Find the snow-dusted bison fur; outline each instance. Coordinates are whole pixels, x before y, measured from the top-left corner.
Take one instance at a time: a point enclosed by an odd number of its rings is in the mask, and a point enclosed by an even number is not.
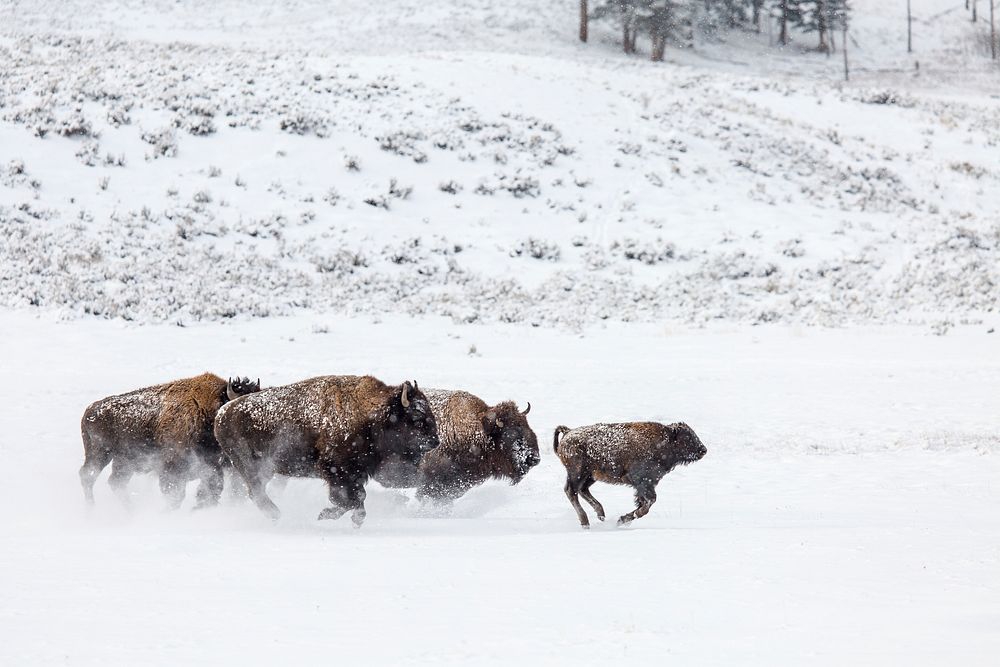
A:
[[[453,500],[490,478],[507,479],[516,484],[540,461],[537,437],[529,425],[526,416],[530,410],[530,403],[522,413],[511,400],[490,407],[483,400],[468,392],[432,389],[425,391],[436,419],[440,445],[424,456],[417,469],[396,459],[387,460],[375,476],[379,482],[388,487],[418,487],[418,497],[441,501]]]
[[[417,466],[421,457],[439,444],[435,420],[427,399],[415,383],[406,382],[398,386],[389,386],[370,376],[323,376],[280,387],[271,388],[232,402],[219,412],[215,424],[215,436],[236,470],[246,481],[251,498],[263,512],[276,519],[281,513],[265,492],[266,484],[274,474],[299,477],[318,477],[327,481],[331,506],[319,514],[319,519],[337,519],[350,509],[354,525],[359,528],[365,517],[365,483],[386,457],[393,456]]]
[[[592,506],[601,522],[605,519],[604,509],[591,493],[590,488],[595,481],[632,486],[635,490],[637,506],[635,510],[620,517],[617,525],[623,525],[647,514],[656,499],[655,488],[661,478],[678,465],[684,465],[700,460],[708,451],[691,428],[685,422],[666,425],[653,422],[631,422],[614,424],[598,424],[572,429],[562,426],[556,427],[553,438],[553,448],[567,469],[566,494],[584,528],[589,528],[589,520],[578,499],[579,494]]]
[[[197,477],[201,480],[197,493],[198,507],[216,504],[222,491],[224,458],[213,433],[213,424],[217,411],[229,400],[259,390],[259,380],[252,382],[247,378],[225,380],[210,373],[105,398],[89,405],[80,423],[86,460],[79,473],[86,499],[90,503],[94,502],[93,489],[96,479],[109,463],[113,463],[109,484],[126,503],[126,486],[133,473],[156,471],[161,489],[174,508],[183,502],[186,482]]]

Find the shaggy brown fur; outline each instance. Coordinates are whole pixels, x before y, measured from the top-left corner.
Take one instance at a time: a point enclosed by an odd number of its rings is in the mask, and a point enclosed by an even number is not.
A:
[[[523,414],[511,400],[491,407],[478,397],[467,392],[431,389],[425,391],[430,402],[437,424],[440,445],[423,457],[417,470],[394,459],[386,462],[376,475],[378,482],[391,487],[419,487],[418,496],[440,501],[456,499],[472,488],[491,478],[507,479],[516,484],[540,461],[537,439],[526,418],[527,409]]]
[[[618,525],[626,524],[647,514],[656,499],[655,488],[661,478],[678,465],[685,465],[701,459],[708,451],[688,424],[678,423],[668,425],[652,422],[634,422],[615,424],[598,424],[572,429],[562,426],[555,428],[552,446],[567,470],[566,493],[584,528],[589,528],[589,520],[578,499],[579,494],[592,506],[601,522],[605,519],[604,508],[588,490],[595,481],[630,485],[635,489],[637,506],[635,510],[619,518]]]
[[[255,391],[260,387],[246,379],[228,382],[212,373],[204,374],[106,398],[89,405],[80,421],[86,459],[80,470],[81,481],[87,501],[93,503],[93,485],[101,471],[113,461],[110,484],[119,496],[126,501],[125,489],[134,473],[154,471],[159,474],[161,489],[175,508],[183,501],[186,481],[199,477],[198,506],[216,504],[221,493],[223,456],[211,430],[215,416],[220,407],[229,400],[229,389],[236,395]]]
[[[319,477],[327,482],[332,507],[322,510],[318,519],[337,519],[350,509],[354,523],[359,528],[365,517],[365,483],[387,456],[395,456],[416,466],[422,455],[438,445],[436,424],[426,396],[410,381],[393,388],[370,376],[323,376],[284,386],[268,389],[232,402],[219,411],[215,424],[215,434],[223,450],[247,484],[251,497],[262,511],[276,519],[281,513],[264,491],[273,474],[301,477]]]

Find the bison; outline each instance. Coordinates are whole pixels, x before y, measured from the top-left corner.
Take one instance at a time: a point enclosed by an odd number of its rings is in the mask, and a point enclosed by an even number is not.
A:
[[[553,438],[553,448],[567,470],[567,480],[564,490],[579,518],[582,528],[589,528],[589,520],[578,499],[578,493],[592,506],[601,522],[605,519],[604,509],[589,490],[594,481],[630,485],[635,489],[637,509],[620,517],[617,525],[624,525],[647,514],[656,499],[655,487],[662,478],[678,465],[685,465],[700,460],[708,451],[691,428],[685,422],[666,425],[653,422],[632,422],[612,424],[598,424],[572,429],[562,426],[556,427]]]
[[[391,387],[370,376],[323,376],[284,386],[272,388],[244,397],[225,406],[216,417],[215,434],[223,450],[246,483],[252,499],[259,508],[275,520],[281,512],[266,494],[266,484],[274,474],[298,477],[317,477],[327,482],[331,506],[321,511],[317,519],[336,519],[351,509],[354,526],[359,528],[366,517],[364,484],[386,457],[392,456],[416,466],[424,454],[438,445],[436,422],[427,398],[413,382]]]
[[[214,419],[219,409],[230,400],[259,390],[259,379],[252,383],[248,378],[224,380],[210,372],[200,375],[105,398],[89,405],[80,423],[86,461],[79,472],[86,500],[94,504],[93,486],[98,476],[109,463],[113,464],[109,483],[119,497],[127,503],[126,486],[134,473],[154,471],[158,473],[161,490],[174,508],[183,501],[187,480],[201,478],[197,494],[198,507],[216,504],[222,491],[224,458],[213,432]]]
[[[491,478],[509,479],[515,485],[540,461],[537,439],[526,418],[531,404],[522,412],[510,400],[491,407],[476,395],[463,391],[431,389],[425,391],[437,423],[440,445],[423,457],[418,468],[394,458],[386,461],[374,477],[385,486],[398,488],[418,487],[417,497],[446,502],[456,499],[472,488]]]

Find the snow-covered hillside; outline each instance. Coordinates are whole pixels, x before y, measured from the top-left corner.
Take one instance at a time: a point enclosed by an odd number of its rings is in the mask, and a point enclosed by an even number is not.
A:
[[[692,54],[672,53],[687,64],[654,64],[624,57],[598,37],[588,46],[573,41],[571,4],[520,2],[498,10],[493,3],[455,3],[422,13],[423,3],[399,2],[394,13],[365,11],[366,3],[258,3],[95,3],[7,3],[3,13],[5,75],[0,81],[0,302],[142,321],[190,321],[293,313],[297,310],[445,315],[456,320],[577,326],[601,320],[782,321],[807,323],[914,322],[944,326],[994,313],[1000,234],[996,190],[1000,172],[1000,101],[951,86],[943,93],[915,85],[839,84],[821,56],[799,54],[774,56],[815,76],[791,76],[763,57],[757,72],[735,64],[761,48],[710,45]],[[737,54],[716,68],[710,55]]]

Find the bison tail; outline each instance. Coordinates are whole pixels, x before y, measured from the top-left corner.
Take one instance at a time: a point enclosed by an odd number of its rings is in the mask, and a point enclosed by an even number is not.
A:
[[[563,425],[561,425],[556,427],[554,431],[553,442],[553,448],[554,452],[558,453],[559,440],[560,436],[568,432],[570,429]]]

